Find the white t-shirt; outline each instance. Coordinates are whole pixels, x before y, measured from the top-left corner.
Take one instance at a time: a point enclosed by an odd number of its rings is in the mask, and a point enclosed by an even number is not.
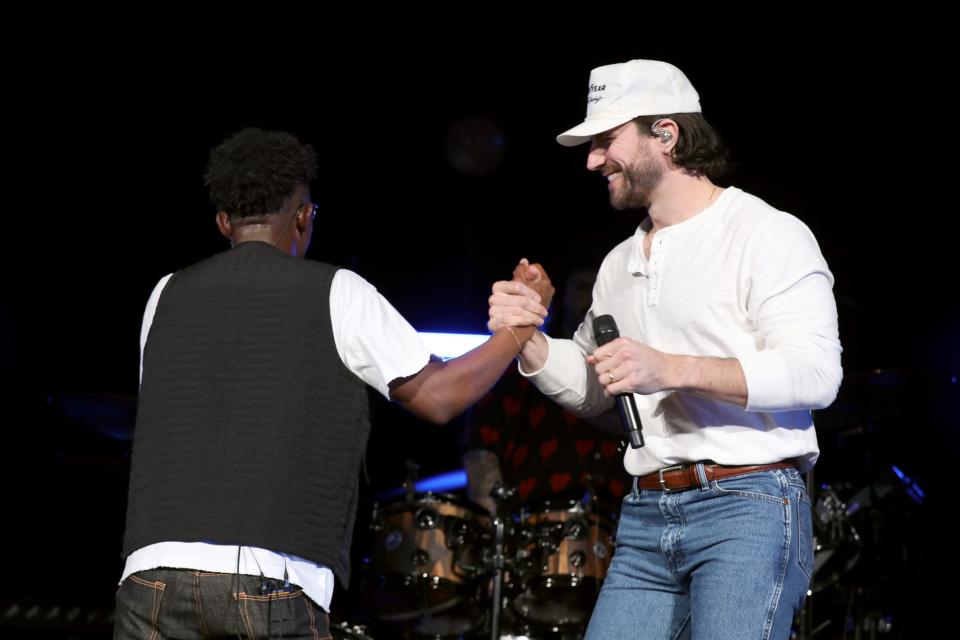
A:
[[[332,279],[330,293],[330,313],[332,329],[337,351],[345,367],[389,400],[389,383],[396,379],[415,375],[429,362],[431,354],[415,330],[375,288],[360,276],[348,270],[339,269]],[[329,612],[334,585],[334,577],[330,568],[296,556],[248,546],[241,547],[195,542],[168,541],[149,545],[133,552],[127,558],[121,581],[136,572],[162,567],[259,576],[290,582],[301,587],[308,597]],[[145,309],[140,338],[141,365],[140,374],[142,379],[142,355],[161,294],[172,274],[161,279],[152,292]]]

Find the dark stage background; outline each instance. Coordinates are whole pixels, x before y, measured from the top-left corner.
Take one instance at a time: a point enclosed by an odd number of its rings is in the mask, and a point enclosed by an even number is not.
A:
[[[736,185],[799,217],[812,228],[835,275],[846,376],[839,400],[818,419],[822,456],[816,476],[842,496],[873,495],[855,521],[869,544],[846,579],[861,589],[856,603],[891,621],[894,636],[911,637],[948,619],[933,584],[954,560],[937,548],[958,458],[958,312],[952,200],[938,194],[950,130],[940,51],[950,44],[932,34],[938,20],[926,14],[921,21],[901,3],[886,3],[840,16],[819,9],[771,17],[761,30],[732,19],[694,31],[673,19],[671,30],[653,29],[655,15],[639,14],[635,34],[613,38],[597,25],[547,27],[539,34],[446,28],[443,34],[378,37],[348,34],[291,38],[291,45],[216,32],[187,54],[174,31],[161,38],[134,33],[109,38],[64,36],[53,57],[13,72],[15,103],[6,125],[24,149],[8,159],[22,171],[7,186],[24,200],[9,216],[7,282],[0,306],[0,363],[4,373],[5,576],[0,592],[0,637],[93,637],[110,608],[119,572],[142,308],[155,282],[165,274],[225,248],[201,181],[209,148],[245,125],[285,129],[317,147],[323,168],[313,191],[320,229],[307,256],[349,267],[367,278],[420,330],[484,332],[488,289],[523,256],[542,262],[560,287],[571,268],[593,266],[640,222],[640,213],[611,211],[603,179],[584,170],[586,148],[563,149],[553,136],[583,119],[587,75],[593,66],[637,58],[665,59],[681,67],[698,89],[705,114],[721,132],[739,164],[723,185]],[[424,476],[458,467],[463,419],[442,428],[427,425],[375,398],[365,509],[374,496],[403,482],[406,459],[418,462]],[[845,595],[828,592],[816,600],[824,612]],[[351,597],[340,591],[334,606],[348,606]]]

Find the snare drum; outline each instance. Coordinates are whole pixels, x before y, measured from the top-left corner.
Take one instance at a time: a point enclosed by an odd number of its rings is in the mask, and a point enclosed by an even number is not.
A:
[[[397,637],[457,637],[482,625],[487,604],[481,597],[486,587],[481,578],[487,573],[482,559],[482,545],[489,537],[490,516],[485,509],[468,501],[444,494],[419,493],[410,498],[375,506],[372,522],[373,546],[370,562],[371,583],[366,590],[366,603],[369,611],[382,622],[395,629]]]
[[[588,622],[600,588],[613,556],[615,534],[613,521],[591,512],[580,502],[571,500],[550,500],[537,503],[522,510],[520,516],[523,544],[518,552],[517,572],[522,592],[511,602],[515,612],[525,620],[552,628],[581,627]]]

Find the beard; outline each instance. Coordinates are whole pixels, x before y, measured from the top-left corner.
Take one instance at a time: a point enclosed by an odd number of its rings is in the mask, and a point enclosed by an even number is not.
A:
[[[644,151],[642,146],[638,151],[638,155],[630,165],[624,165],[617,180],[621,183],[610,195],[610,203],[612,207],[618,210],[645,208],[649,206],[651,193],[661,181],[663,176],[663,169],[650,154]]]

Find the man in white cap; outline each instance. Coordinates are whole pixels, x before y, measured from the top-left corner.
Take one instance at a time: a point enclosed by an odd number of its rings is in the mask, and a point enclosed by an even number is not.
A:
[[[718,135],[702,116],[697,92],[679,69],[662,61],[635,60],[594,69],[590,77],[585,121],[556,138],[564,146],[591,143],[586,167],[605,176],[613,208],[647,210],[635,233],[608,253],[597,276],[591,309],[572,340],[555,340],[538,332],[522,349],[519,369],[547,395],[577,414],[595,415],[611,408],[617,395],[636,404],[645,445],[625,450],[624,465],[634,478],[632,491],[623,502],[615,555],[587,631],[588,640],[624,638],[786,638],[808,588],[814,560],[810,506],[802,473],[810,469],[820,454],[810,411],[832,403],[842,378],[833,278],[811,232],[801,221],[734,187],[721,188],[712,181],[725,169],[725,154]],[[533,306],[523,283],[498,282],[491,297],[490,328],[531,322]],[[598,347],[593,320],[612,315],[622,336]]]

